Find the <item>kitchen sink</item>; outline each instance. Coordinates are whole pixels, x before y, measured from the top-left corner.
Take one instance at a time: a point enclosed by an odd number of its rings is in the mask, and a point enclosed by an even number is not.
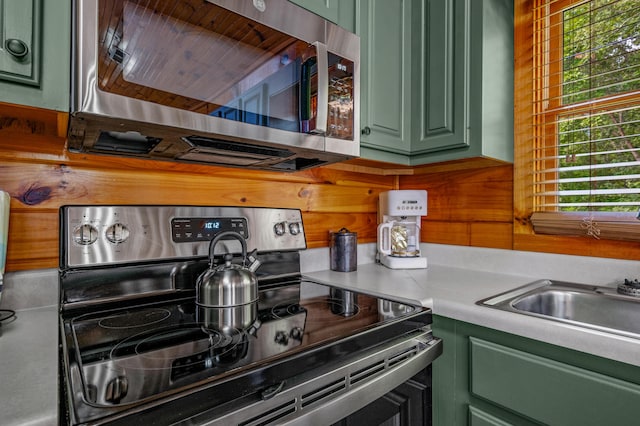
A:
[[[618,294],[616,288],[548,280],[538,280],[517,289],[503,293],[478,301],[478,305],[485,306],[511,312],[534,316],[632,337],[640,339],[640,298],[632,296]]]

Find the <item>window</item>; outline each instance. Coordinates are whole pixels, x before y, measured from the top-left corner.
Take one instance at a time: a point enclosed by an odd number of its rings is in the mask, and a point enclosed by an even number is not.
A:
[[[640,240],[640,220],[636,219],[640,205],[640,8],[637,0],[535,0],[533,17],[534,161],[534,212],[532,222],[537,233],[567,234],[584,234],[599,238]]]

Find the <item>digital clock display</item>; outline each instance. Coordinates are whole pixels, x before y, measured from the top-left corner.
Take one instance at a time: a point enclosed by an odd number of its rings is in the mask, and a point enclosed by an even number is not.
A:
[[[234,231],[248,239],[248,232],[247,221],[245,218],[231,217],[214,217],[202,218],[190,217],[184,218],[175,218],[171,220],[172,232],[172,238],[174,242],[183,243],[191,242],[210,241],[218,234],[225,231]]]
[[[204,221],[202,225],[202,229],[207,230],[217,230],[221,228],[221,223],[218,221]]]

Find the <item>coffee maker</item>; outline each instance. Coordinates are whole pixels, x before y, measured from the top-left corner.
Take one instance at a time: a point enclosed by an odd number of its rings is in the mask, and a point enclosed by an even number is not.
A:
[[[378,219],[378,260],[384,265],[392,269],[419,269],[427,267],[427,258],[421,255],[420,248],[420,237],[421,217],[427,215],[427,190],[392,190],[380,193]]]

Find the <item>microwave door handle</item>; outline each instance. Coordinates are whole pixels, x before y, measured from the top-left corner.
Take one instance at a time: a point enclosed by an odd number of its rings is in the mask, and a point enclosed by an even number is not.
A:
[[[328,54],[326,45],[320,42],[314,42],[313,45],[316,49],[317,67],[317,82],[318,86],[317,91],[317,100],[316,123],[315,133],[324,134],[327,132],[328,115],[329,99],[328,101],[329,83]]]

